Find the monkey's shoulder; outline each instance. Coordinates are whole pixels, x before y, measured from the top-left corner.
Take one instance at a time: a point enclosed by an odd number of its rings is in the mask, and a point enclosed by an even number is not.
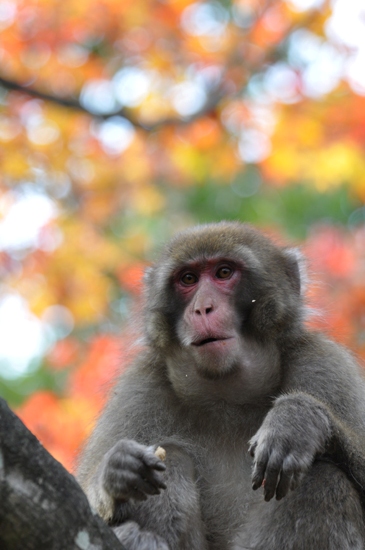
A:
[[[281,392],[300,391],[306,392],[322,400],[337,410],[359,410],[360,415],[365,414],[363,404],[365,400],[365,371],[349,350],[320,332],[307,330],[301,337],[294,341],[284,350],[282,358],[282,375]]]
[[[297,338],[291,340],[289,344],[282,346],[282,360],[284,364],[284,370],[291,371],[295,377],[303,370],[316,376],[327,376],[337,373],[340,377],[344,374],[348,377],[363,375],[358,362],[352,352],[348,349],[319,331],[305,330],[299,334]]]

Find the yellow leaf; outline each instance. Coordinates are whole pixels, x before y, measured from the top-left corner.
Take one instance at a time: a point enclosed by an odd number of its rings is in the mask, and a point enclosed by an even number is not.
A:
[[[27,176],[29,172],[29,165],[25,156],[20,152],[14,149],[11,153],[1,158],[1,170],[3,174],[15,179],[19,179]]]

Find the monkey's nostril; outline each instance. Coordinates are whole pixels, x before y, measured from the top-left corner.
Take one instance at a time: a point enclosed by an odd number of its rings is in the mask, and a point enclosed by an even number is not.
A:
[[[196,314],[199,315],[207,315],[213,311],[213,307],[211,306],[207,307],[201,308],[196,308],[195,311]]]

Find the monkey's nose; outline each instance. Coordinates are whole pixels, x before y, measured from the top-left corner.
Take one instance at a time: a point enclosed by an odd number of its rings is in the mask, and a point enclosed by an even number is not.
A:
[[[201,307],[196,307],[195,309],[195,313],[198,315],[207,315],[213,311],[213,306],[205,306]]]

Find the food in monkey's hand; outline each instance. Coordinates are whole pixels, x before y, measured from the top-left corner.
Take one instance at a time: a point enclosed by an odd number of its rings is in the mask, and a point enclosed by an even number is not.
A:
[[[165,461],[166,457],[166,453],[165,449],[160,446],[158,446],[155,452],[155,454],[160,460]]]

